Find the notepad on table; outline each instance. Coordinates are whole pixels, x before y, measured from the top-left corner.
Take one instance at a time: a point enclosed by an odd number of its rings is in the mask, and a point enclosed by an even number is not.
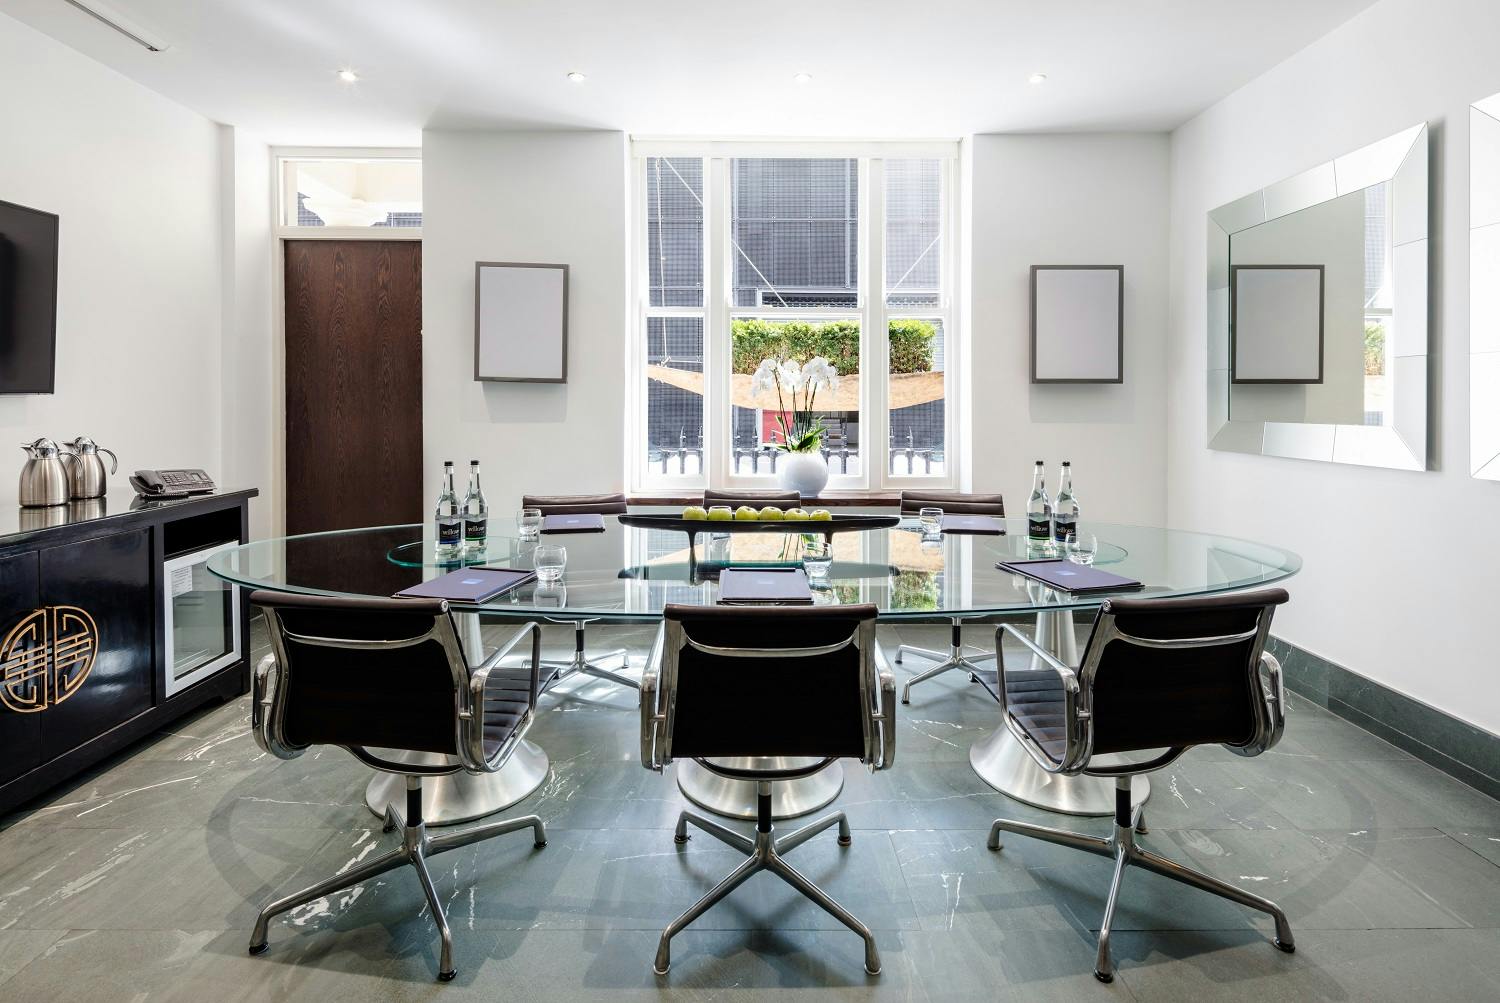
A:
[[[771,568],[767,569],[725,569],[719,576],[719,603],[727,605],[812,605],[812,597],[806,573],[800,568]]]
[[[547,534],[605,532],[605,527],[602,514],[594,513],[548,515],[544,518],[541,532]]]
[[[456,602],[481,603],[536,579],[536,571],[528,570],[485,568],[467,568],[449,573],[396,593],[397,598],[443,599]]]
[[[996,567],[1032,579],[1057,590],[1075,594],[1108,591],[1125,591],[1143,588],[1142,582],[1062,559],[1040,559],[997,562]]]

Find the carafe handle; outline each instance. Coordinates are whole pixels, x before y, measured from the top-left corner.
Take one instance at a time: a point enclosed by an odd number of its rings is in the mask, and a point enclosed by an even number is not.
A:
[[[99,446],[98,451],[109,455],[111,462],[109,473],[112,475],[116,473],[118,469],[118,463],[116,455],[113,451]]]

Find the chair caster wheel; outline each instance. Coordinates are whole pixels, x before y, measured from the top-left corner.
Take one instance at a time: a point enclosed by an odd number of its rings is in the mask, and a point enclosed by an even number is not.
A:
[[[674,842],[680,845],[688,842],[690,837],[684,834],[685,835],[674,835]],[[661,975],[666,973],[657,973]]]
[[[1276,948],[1284,953],[1290,954],[1295,953],[1295,944],[1289,943],[1277,939],[1272,941]]]
[[[263,943],[249,945],[248,952],[251,956],[258,956],[264,954],[268,949],[268,943],[262,942]]]
[[[543,840],[544,841],[534,842],[534,848],[539,849],[543,848],[547,846],[547,841]]]
[[[837,840],[838,845],[842,847],[847,847],[852,845],[852,837],[846,837],[840,836]]]
[[[871,976],[878,976],[881,972],[881,968],[877,967],[872,970],[868,967],[865,968],[866,973]]]
[[[656,967],[653,963],[653,973],[658,976],[665,976],[669,974],[670,968],[670,964],[664,968]]]
[[[456,976],[456,969],[443,972],[445,971],[440,971],[437,977],[440,982],[451,982]]]
[[[1114,981],[1114,977],[1112,973],[1102,973],[1096,969],[1094,972],[1095,978],[1102,983],[1109,984]]]

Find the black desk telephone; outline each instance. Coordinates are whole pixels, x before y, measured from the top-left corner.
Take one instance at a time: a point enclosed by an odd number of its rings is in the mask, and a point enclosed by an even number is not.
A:
[[[169,469],[165,470],[138,470],[128,480],[141,496],[149,498],[179,498],[191,495],[212,493],[216,488],[211,478],[202,469]]]

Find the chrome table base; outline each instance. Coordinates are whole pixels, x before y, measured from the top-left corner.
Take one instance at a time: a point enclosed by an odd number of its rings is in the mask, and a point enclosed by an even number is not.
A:
[[[549,763],[546,753],[534,743],[522,740],[501,769],[492,774],[469,774],[462,771],[449,775],[424,777],[422,800],[425,823],[430,826],[448,826],[474,820],[510,807],[527,797],[540,786],[547,776]],[[377,772],[366,787],[365,805],[376,815],[384,818],[389,807],[400,809],[405,805],[406,793],[405,779],[402,775]],[[438,753],[384,752],[391,761],[428,765],[453,761]]]
[[[757,781],[720,777],[692,760],[675,761],[679,790],[693,803],[715,814],[731,818],[752,820],[757,817]],[[772,791],[772,817],[778,819],[794,818],[818,810],[833,801],[841,791],[843,783],[843,765],[836,762],[822,770],[805,778],[775,782]],[[743,757],[717,759],[713,761],[735,769],[782,770],[810,765],[818,759],[803,757]]]
[[[1002,722],[990,735],[975,742],[970,749],[971,766],[979,777],[1000,793],[1032,806],[1065,814],[1085,816],[1109,816],[1115,811],[1115,785],[1109,778],[1050,774],[1040,768]],[[1068,665],[1078,665],[1078,649],[1072,610],[1037,613],[1035,640]],[[1149,796],[1150,784],[1144,775],[1132,779],[1132,803],[1143,804]],[[1115,761],[1112,757],[1100,756],[1099,763],[1107,764]],[[1038,660],[1033,658],[1033,668],[1042,668]]]
[[[1100,837],[1000,818],[993,823],[987,845],[990,850],[1001,850],[1000,832],[1007,831],[1111,858],[1116,862],[1099,933],[1094,975],[1102,982],[1112,982],[1114,970],[1110,948],[1111,927],[1118,903],[1125,868],[1133,864],[1178,882],[1195,887],[1269,914],[1275,922],[1275,946],[1288,954],[1295,950],[1292,932],[1285,914],[1274,902],[1168,859],[1138,845],[1135,838],[1137,833],[1145,833],[1141,805],[1135,804],[1131,810],[1128,823],[1122,824],[1123,819],[1117,817],[1111,837]]]
[[[670,967],[670,940],[714,905],[725,898],[747,879],[760,871],[768,871],[778,876],[862,938],[865,946],[865,971],[877,976],[882,968],[879,953],[870,929],[823,890],[785,861],[784,855],[814,836],[837,824],[839,846],[851,845],[851,832],[844,811],[833,813],[778,839],[769,826],[766,831],[757,830],[752,838],[690,812],[682,812],[676,826],[675,841],[680,844],[688,842],[688,822],[722,842],[746,854],[748,858],[684,913],[666,927],[661,937],[653,969],[659,977],[668,974]]]
[[[547,841],[543,820],[534,815],[497,822],[435,836],[428,836],[425,818],[417,814],[409,824],[393,802],[381,813],[384,819],[383,832],[403,831],[401,846],[344,870],[332,877],[291,895],[267,903],[259,913],[250,938],[249,953],[257,956],[267,951],[268,925],[272,918],[405,865],[413,866],[423,888],[429,909],[439,930],[441,946],[438,980],[449,981],[455,977],[452,938],[447,919],[426,862],[431,856],[496,836],[528,828],[532,829],[536,848],[544,847]],[[413,795],[435,779],[428,777],[425,784],[419,778],[392,775],[401,787],[403,800],[409,790]]]

